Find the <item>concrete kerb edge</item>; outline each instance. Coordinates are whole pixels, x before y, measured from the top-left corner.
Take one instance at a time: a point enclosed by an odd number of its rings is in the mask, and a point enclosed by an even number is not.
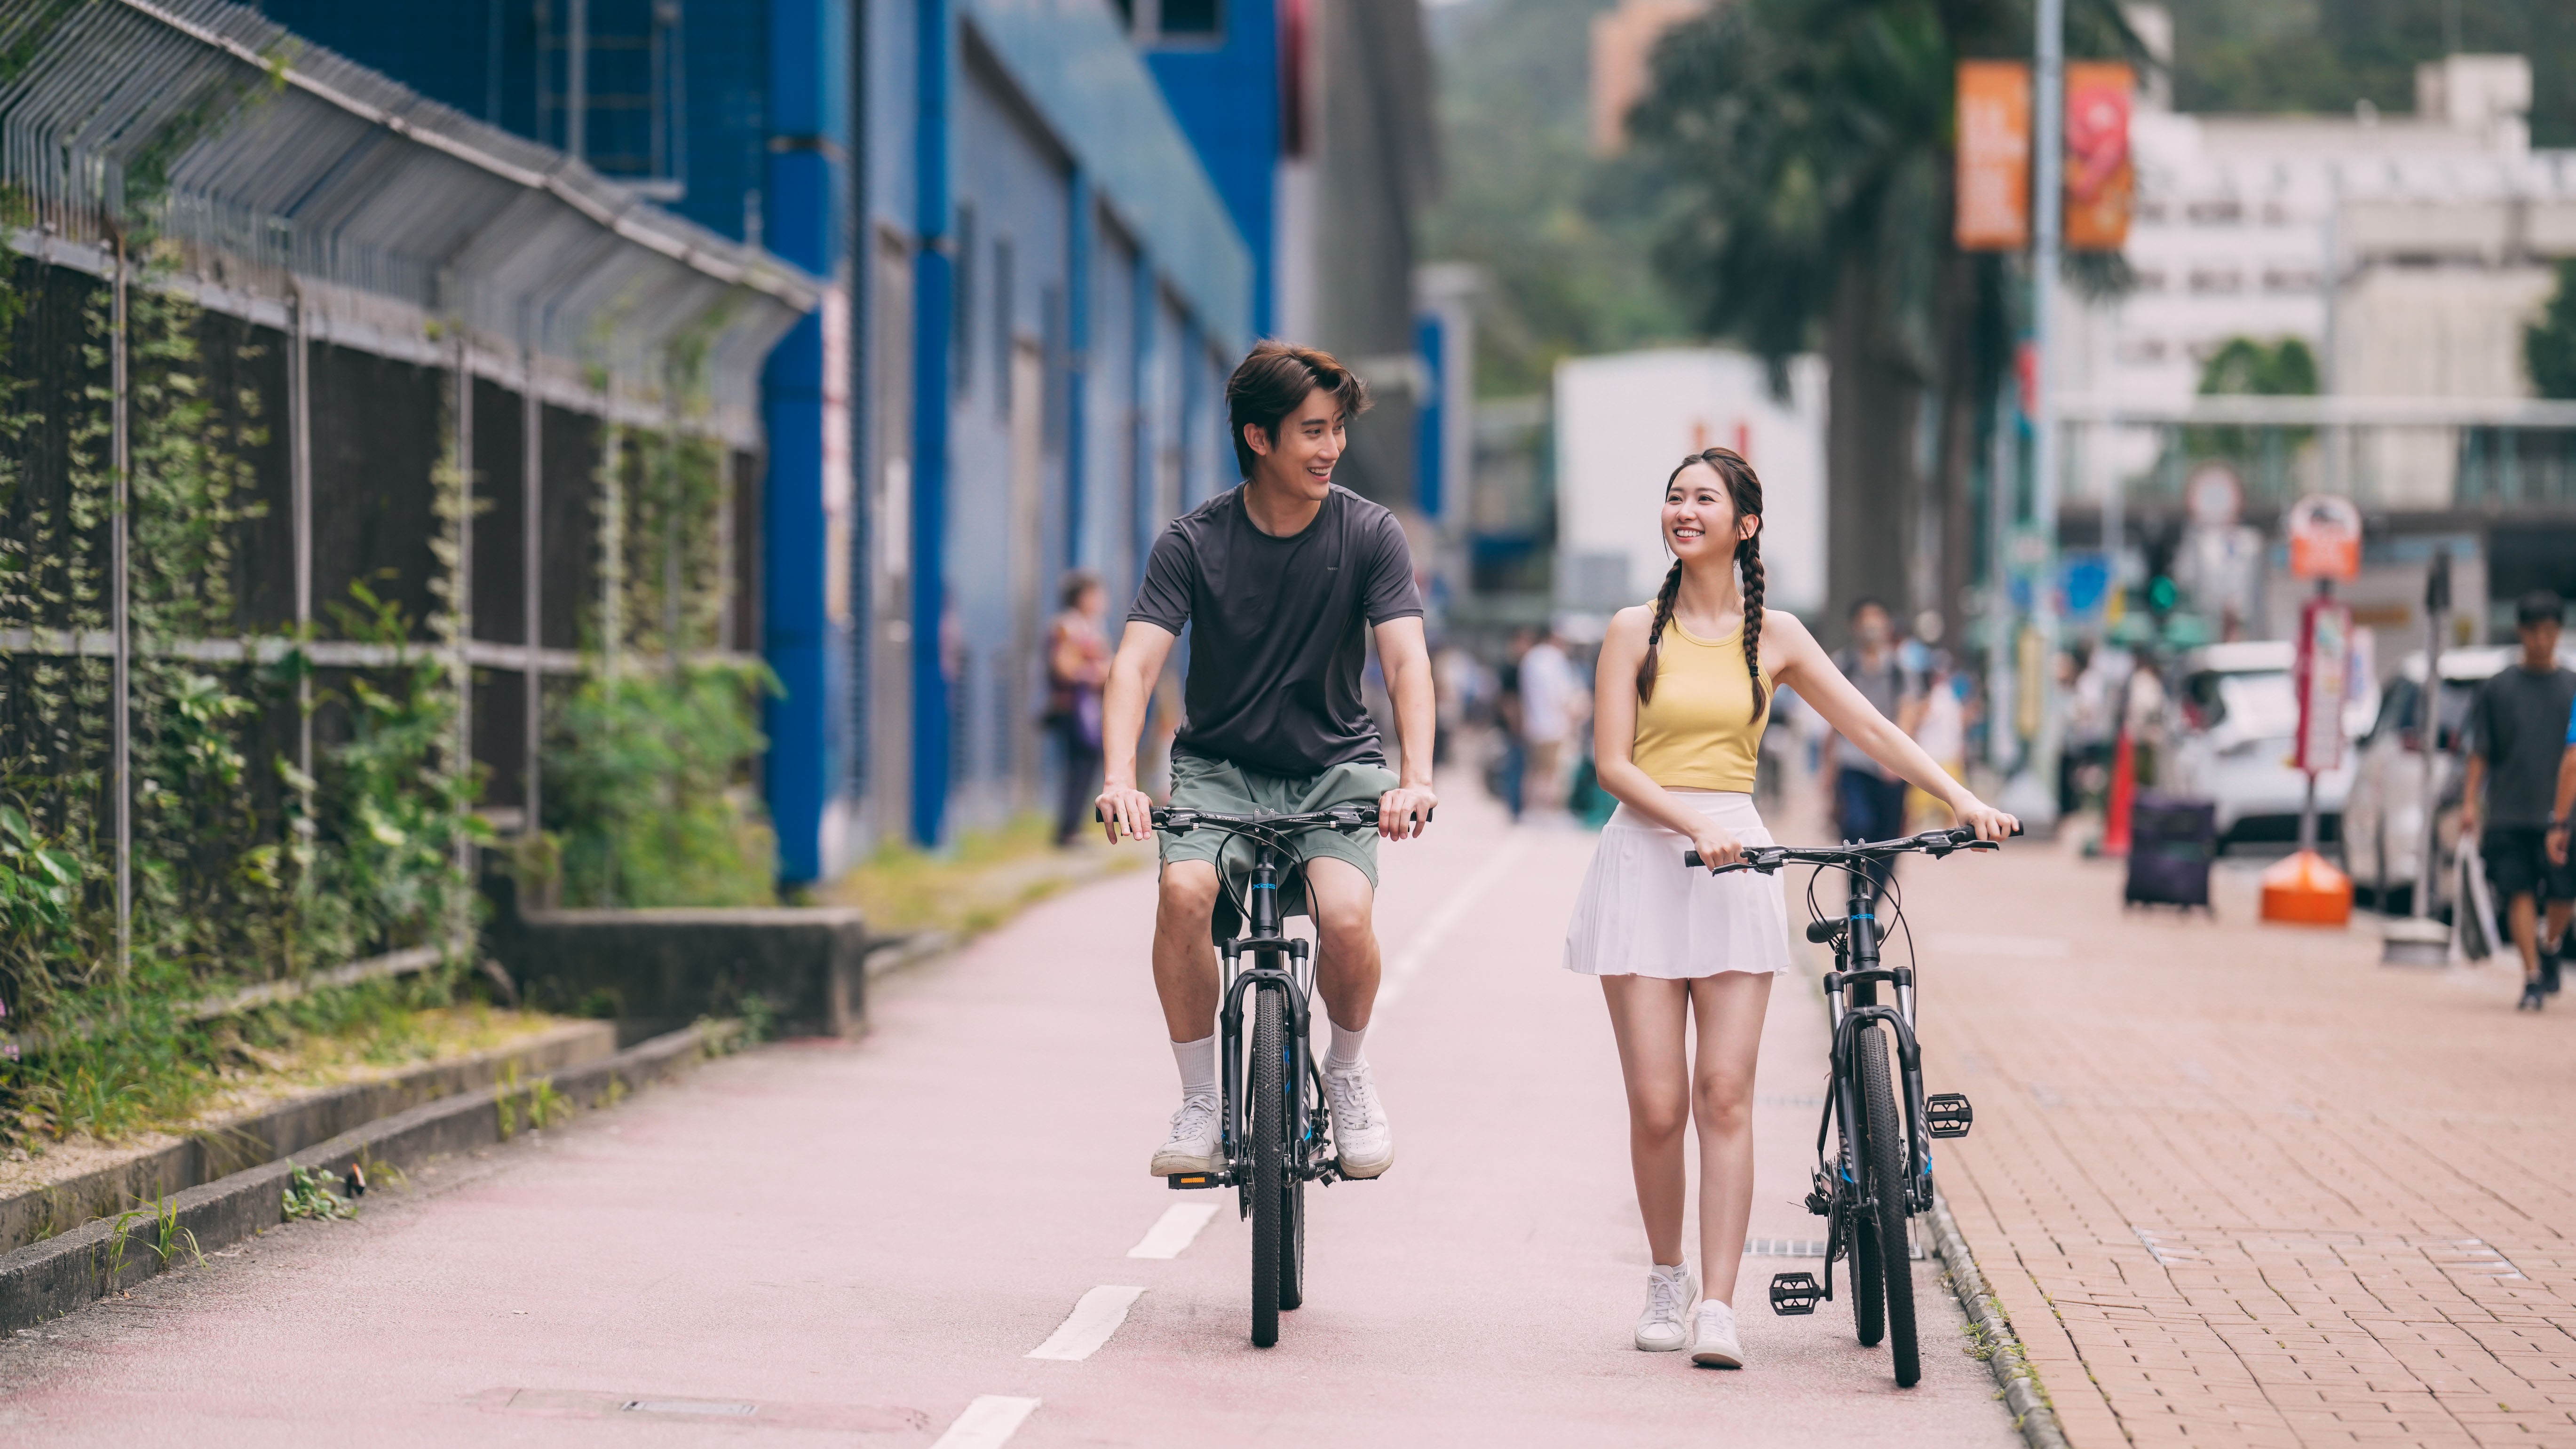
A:
[[[218,1251],[282,1222],[284,1191],[298,1165],[346,1175],[356,1161],[405,1168],[431,1157],[504,1142],[499,1106],[507,1099],[512,1121],[525,1121],[530,1097],[544,1088],[581,1107],[611,1104],[637,1088],[676,1077],[711,1056],[727,1053],[739,1044],[741,1025],[729,1021],[702,1023],[644,1042],[615,1055],[543,1076],[444,1098],[377,1120],[292,1155],[185,1190],[165,1200],[173,1227],[185,1230],[199,1253]],[[77,1229],[0,1256],[0,1335],[41,1323],[133,1286],[189,1255],[186,1248],[162,1239],[161,1220],[153,1211],[138,1210],[86,1223]]]
[[[1980,1346],[2020,1432],[2032,1449],[2072,1449],[2034,1367],[1982,1275],[1944,1199],[1937,1192],[1930,1218],[1934,1252],[1943,1262],[1950,1285],[1980,1339]]]

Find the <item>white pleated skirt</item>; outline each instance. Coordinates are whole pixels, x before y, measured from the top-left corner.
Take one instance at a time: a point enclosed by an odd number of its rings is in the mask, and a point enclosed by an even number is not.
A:
[[[1735,971],[1778,974],[1793,970],[1783,885],[1778,876],[1746,871],[1717,876],[1682,864],[1691,841],[1622,805],[1605,825],[1567,929],[1564,963],[1568,970],[1589,975],[1636,975],[1669,979],[1702,977]],[[1749,794],[1729,792],[1676,792],[1676,798],[1708,815],[1748,846],[1774,844]]]

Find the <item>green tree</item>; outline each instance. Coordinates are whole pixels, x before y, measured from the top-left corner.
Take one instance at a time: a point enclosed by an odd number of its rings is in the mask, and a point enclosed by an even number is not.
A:
[[[1687,338],[1692,329],[1650,261],[1658,200],[1649,173],[1632,158],[1596,158],[1587,147],[1589,24],[1613,0],[1469,0],[1429,12],[1440,83],[1438,114],[1444,173],[1441,197],[1423,218],[1426,257],[1475,262],[1493,279],[1479,304],[1478,388],[1489,397],[1544,392],[1561,358]]]
[[[1832,368],[1827,450],[1830,626],[1851,599],[1911,577],[1914,526],[1928,487],[1940,537],[1941,572],[1928,591],[1955,626],[1973,540],[1969,484],[1979,434],[2006,369],[2013,287],[2001,258],[1961,253],[1951,244],[1955,65],[1963,57],[2027,55],[2033,19],[2023,0],[1735,0],[1668,34],[1654,57],[1652,89],[1631,120],[1675,197],[1656,261],[1700,325],[1779,363],[1801,350],[1821,350]],[[2070,54],[2135,55],[2136,43],[2110,0],[2076,0],[2069,13]],[[2074,268],[2090,286],[2117,282],[2117,261],[2096,258]],[[1932,408],[1930,477],[1919,463],[1927,399]]]
[[[2557,287],[2540,320],[2526,328],[2524,343],[2526,366],[2535,389],[2543,398],[2576,399],[2576,259],[2565,259],[2556,264]]]

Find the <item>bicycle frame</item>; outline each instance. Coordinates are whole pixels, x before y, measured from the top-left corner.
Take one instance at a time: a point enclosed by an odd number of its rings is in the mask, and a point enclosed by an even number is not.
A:
[[[1920,1053],[1914,1026],[1914,973],[1910,967],[1881,967],[1875,891],[1866,872],[1852,870],[1843,928],[1835,937],[1835,967],[1823,980],[1832,1036],[1831,1063],[1835,1089],[1819,1130],[1819,1157],[1838,1112],[1842,1125],[1841,1180],[1856,1190],[1863,1177],[1857,1125],[1865,1120],[1854,1061],[1858,1034],[1875,1021],[1886,1021],[1896,1037],[1906,1115],[1908,1143],[1907,1211],[1909,1215],[1930,1208],[1930,1149],[1925,1133],[1925,1102]],[[1894,1006],[1879,1004],[1876,991],[1881,981],[1894,986]]]
[[[1330,1180],[1331,1168],[1312,1163],[1312,1146],[1321,1136],[1321,1102],[1311,1100],[1307,1087],[1314,1070],[1309,1035],[1313,972],[1309,941],[1285,936],[1277,899],[1283,863],[1276,846],[1262,836],[1252,836],[1258,849],[1246,894],[1249,911],[1246,933],[1221,943],[1220,1051],[1224,1108],[1222,1151],[1227,1163],[1226,1179],[1237,1188],[1242,1214],[1251,1212],[1249,1164],[1245,1155],[1253,1107],[1244,1086],[1244,1006],[1253,991],[1281,991],[1287,1007],[1289,1060],[1285,1080],[1297,1084],[1290,1094],[1289,1138],[1293,1159],[1288,1167],[1294,1179]],[[1253,958],[1250,967],[1241,963],[1247,953]]]

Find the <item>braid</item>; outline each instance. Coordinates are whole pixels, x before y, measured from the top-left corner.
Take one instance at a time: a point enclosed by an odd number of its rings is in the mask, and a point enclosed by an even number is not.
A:
[[[1647,648],[1636,678],[1637,692],[1641,703],[1651,702],[1657,676],[1661,634],[1673,615],[1683,571],[1683,563],[1676,557],[1655,599]]]
[[[1759,552],[1759,528],[1739,546],[1737,557],[1742,575],[1743,612],[1742,639],[1753,698],[1752,718],[1757,724],[1762,721],[1769,699],[1759,665],[1759,643],[1764,614],[1765,568]]]

